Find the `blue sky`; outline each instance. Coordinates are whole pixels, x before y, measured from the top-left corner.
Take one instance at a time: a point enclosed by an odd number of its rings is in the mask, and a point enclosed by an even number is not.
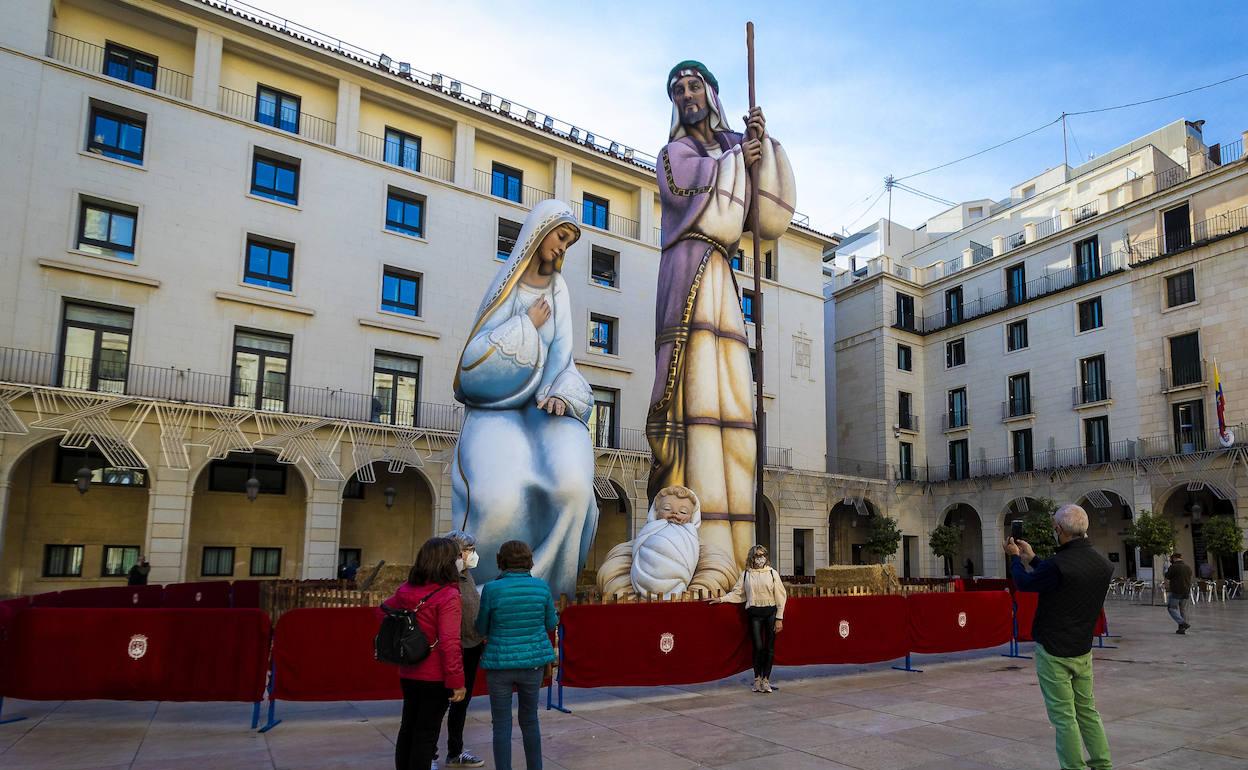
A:
[[[685,58],[700,59],[719,77],[723,102],[738,126],[747,106],[744,22],[756,22],[758,95],[772,132],[787,148],[796,168],[800,209],[826,232],[862,225],[885,213],[884,201],[865,212],[889,172],[900,177],[976,151],[1054,120],[1059,114],[1151,98],[1248,72],[1245,17],[1241,3],[946,3],[942,2],[764,3],[649,2],[611,3],[507,2],[401,3],[391,0],[254,0],[256,5],[365,48],[386,53],[423,71],[445,73],[653,154],[665,140],[671,112],[662,81],[673,63]],[[1109,150],[1178,118],[1204,119],[1207,142],[1233,142],[1248,125],[1248,76],[1227,85],[1148,105],[1069,119],[1071,163]],[[1010,186],[1063,162],[1060,124],[997,151],[906,182],[950,201],[1006,196]],[[914,226],[943,207],[897,191],[893,194],[893,219]]]

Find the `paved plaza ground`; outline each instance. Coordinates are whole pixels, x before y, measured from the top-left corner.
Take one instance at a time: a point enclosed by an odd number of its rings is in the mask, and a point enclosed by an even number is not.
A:
[[[770,696],[750,693],[745,675],[703,686],[566,691],[572,714],[541,711],[545,767],[554,770],[675,770],[700,767],[768,770],[986,770],[992,768],[1055,769],[1053,741],[1030,660],[1003,659],[994,651],[967,655],[916,659],[924,674],[897,672],[884,665],[782,669],[776,673],[781,689]],[[4,703],[7,715],[26,714],[28,720],[0,726],[0,768],[196,768],[391,768],[399,710],[398,702],[279,704],[283,723],[265,736],[247,729],[251,708],[241,704],[89,702],[46,703],[11,701]],[[1118,648],[1095,651],[1096,694],[1118,770],[1227,770],[1248,768],[1248,600],[1196,607],[1190,634],[1177,637],[1164,609],[1115,600],[1108,605],[1111,632],[1122,634]],[[465,736],[469,748],[488,759],[490,752],[489,706],[484,698],[473,701]],[[514,763],[523,768],[517,730]]]

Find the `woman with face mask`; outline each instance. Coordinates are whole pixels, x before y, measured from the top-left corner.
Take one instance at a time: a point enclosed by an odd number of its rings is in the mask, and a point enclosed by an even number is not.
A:
[[[742,572],[731,592],[718,599],[712,599],[710,603],[744,603],[753,647],[754,692],[767,693],[774,692],[769,680],[774,658],[775,636],[783,629],[783,616],[787,595],[779,573],[769,565],[767,548],[756,544],[748,552],[746,569]]]
[[[463,733],[468,705],[471,699],[477,670],[482,655],[484,638],[476,632],[475,625],[479,610],[480,598],[471,570],[477,566],[479,558],[476,549],[476,540],[471,534],[455,529],[444,536],[459,547],[459,558],[454,562],[459,579],[458,584],[461,608],[461,638],[466,694],[463,700],[451,704],[447,718],[447,753],[446,768],[470,768],[481,767],[485,764],[483,760],[464,748]]]

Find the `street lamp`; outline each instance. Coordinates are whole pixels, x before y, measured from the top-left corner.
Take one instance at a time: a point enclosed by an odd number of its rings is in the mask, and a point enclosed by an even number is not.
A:
[[[254,503],[258,496],[261,485],[260,481],[254,475],[245,481],[245,491],[248,501]]]
[[[385,505],[387,509],[392,508],[395,502],[397,492],[394,487],[389,486],[384,489],[383,493],[385,501]]]
[[[80,494],[84,494],[88,492],[92,479],[92,470],[85,464],[78,469],[75,475],[76,479],[75,484],[77,489]]]

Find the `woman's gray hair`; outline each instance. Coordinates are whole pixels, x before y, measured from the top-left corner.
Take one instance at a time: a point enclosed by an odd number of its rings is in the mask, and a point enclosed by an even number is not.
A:
[[[1067,534],[1074,536],[1086,536],[1089,526],[1089,521],[1086,511],[1080,506],[1073,504],[1066,504],[1059,508],[1054,515],[1056,522]]]
[[[454,530],[447,533],[444,537],[453,541],[458,545],[461,551],[476,547],[476,539],[471,535],[461,530]]]

